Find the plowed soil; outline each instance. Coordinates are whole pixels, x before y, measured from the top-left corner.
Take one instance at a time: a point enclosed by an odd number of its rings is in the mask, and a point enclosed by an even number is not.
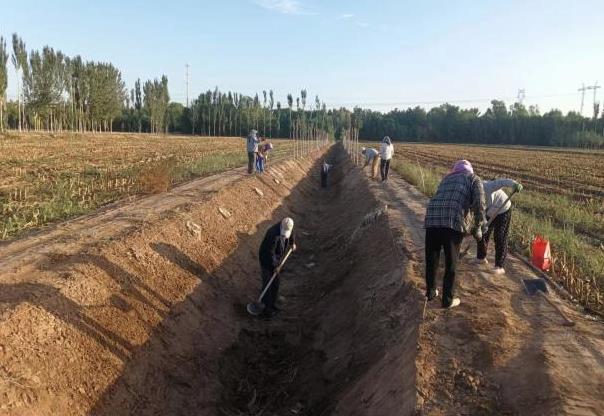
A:
[[[270,168],[268,174],[250,177],[235,173],[193,182],[170,193],[115,207],[97,215],[71,222],[0,247],[0,413],[12,415],[289,415],[601,414],[604,407],[604,326],[585,317],[551,293],[553,298],[577,324],[574,328],[562,327],[560,315],[543,300],[523,294],[519,278],[535,276],[517,259],[512,259],[507,277],[494,277],[465,263],[461,265],[459,294],[463,305],[449,312],[429,304],[423,320],[422,258],[424,197],[396,176],[387,185],[369,181],[338,146],[297,162],[284,162]],[[258,295],[260,284],[257,247],[267,228],[287,215],[295,219],[299,246],[281,276],[281,314],[269,320],[250,317],[244,307]],[[319,165],[324,155],[335,165],[327,190],[319,187]]]

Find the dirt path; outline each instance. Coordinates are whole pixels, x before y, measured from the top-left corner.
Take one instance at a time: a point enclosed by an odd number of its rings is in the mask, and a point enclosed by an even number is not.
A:
[[[462,306],[452,311],[442,311],[432,304],[428,309],[426,321],[422,327],[421,343],[424,347],[420,354],[418,369],[420,376],[419,393],[423,399],[425,414],[478,414],[482,413],[595,415],[604,413],[604,325],[586,318],[564,303],[553,293],[549,295],[578,324],[573,328],[562,326],[563,320],[555,310],[541,298],[526,296],[520,279],[538,277],[520,260],[513,256],[508,260],[507,275],[500,277],[492,276],[487,269],[471,265],[469,261],[475,254],[474,248],[459,267],[458,292],[462,300]],[[416,280],[422,288],[424,231],[422,227],[427,198],[406,182],[395,175],[387,185],[373,183],[373,191],[391,206],[390,216],[405,249],[416,262]]]
[[[207,200],[222,188],[246,176],[245,168],[239,168],[216,175],[191,181],[164,193],[143,197],[130,198],[107,206],[99,211],[68,221],[52,225],[27,237],[0,243],[0,275],[3,276],[24,266],[29,267],[36,266],[50,254],[72,253],[86,246],[117,238],[127,232],[143,228],[149,223],[156,220],[166,213],[185,208],[186,205],[194,203],[198,204]]]

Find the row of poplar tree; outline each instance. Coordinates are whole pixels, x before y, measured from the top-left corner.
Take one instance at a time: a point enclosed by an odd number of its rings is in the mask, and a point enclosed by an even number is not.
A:
[[[143,128],[143,118],[146,131],[157,132],[165,131],[167,127],[167,111],[169,103],[168,80],[164,75],[159,79],[145,81],[141,88],[140,79],[136,82],[135,87],[128,93],[120,71],[113,64],[83,60],[81,56],[70,57],[52,47],[46,46],[40,50],[28,50],[25,43],[17,34],[13,34],[11,51],[6,38],[0,37],[0,131],[9,128],[21,130],[76,131],[112,131],[117,121],[122,119],[125,112],[132,108],[135,118],[134,122],[140,132]],[[17,75],[17,96],[15,100],[7,101],[8,71],[9,59]]]

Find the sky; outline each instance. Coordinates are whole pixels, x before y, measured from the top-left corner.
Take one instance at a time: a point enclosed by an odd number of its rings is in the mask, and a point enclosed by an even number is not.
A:
[[[17,31],[30,50],[49,45],[71,56],[79,54],[85,59],[110,62],[120,69],[129,90],[137,78],[146,79],[168,75],[171,99],[184,103],[186,99],[185,64],[189,64],[189,98],[214,87],[249,94],[274,89],[276,99],[286,105],[286,95],[291,92],[295,96],[305,87],[312,103],[316,94],[330,107],[359,106],[382,111],[419,105],[429,108],[445,102],[485,110],[492,98],[503,99],[508,105],[515,102],[519,89],[525,89],[524,105],[538,105],[542,112],[555,108],[578,111],[581,104],[580,85],[604,84],[604,8],[601,1],[515,0],[500,1],[306,0],[98,0],[22,0],[9,2],[3,0],[0,6],[0,34],[7,38]],[[9,99],[16,96],[16,78],[13,70],[9,74]],[[585,97],[585,114],[591,112],[594,92],[588,91]],[[604,91],[599,89],[597,100],[604,100]]]

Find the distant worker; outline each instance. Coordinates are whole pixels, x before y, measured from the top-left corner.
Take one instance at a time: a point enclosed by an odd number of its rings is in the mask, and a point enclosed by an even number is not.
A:
[[[486,214],[487,220],[494,217],[489,227],[477,243],[477,264],[489,264],[486,258],[489,240],[492,231],[494,230],[495,252],[495,266],[493,270],[493,274],[505,274],[504,264],[507,256],[508,240],[508,235],[511,222],[512,210],[512,205],[507,194],[501,189],[505,187],[511,188],[514,192],[518,192],[522,191],[523,187],[520,183],[511,179],[497,179],[490,181],[483,181],[483,185],[486,202]]]
[[[276,269],[280,266],[284,257],[289,250],[295,251],[297,247],[295,243],[295,236],[293,231],[294,223],[293,219],[286,217],[280,222],[275,224],[268,229],[260,246],[259,253],[259,258],[261,270],[262,284],[262,291],[266,287]],[[275,304],[278,296],[279,286],[279,277],[276,277],[271,286],[267,291],[262,301],[265,306],[264,313],[269,317],[275,315],[279,310]]]
[[[371,162],[371,178],[376,179],[378,174],[380,159],[379,153],[376,149],[363,147],[361,152],[365,157],[365,163],[363,167],[364,168],[368,166]]]
[[[258,148],[257,158],[256,163],[256,168],[259,172],[264,173],[266,164],[268,157],[269,152],[273,149],[273,145],[269,142],[261,143]]]
[[[257,130],[251,130],[247,138],[247,143],[248,165],[248,174],[254,173],[255,166],[258,149],[258,144],[261,142],[257,135]]]
[[[321,167],[321,187],[326,189],[327,185],[328,174],[331,167],[331,165],[329,164],[324,160]]]
[[[380,157],[381,161],[380,164],[380,168],[381,178],[384,183],[388,180],[389,169],[391,160],[394,154],[394,147],[391,142],[390,136],[385,136],[380,146]]]
[[[482,238],[483,229],[485,222],[485,199],[482,181],[474,172],[470,162],[461,159],[455,163],[451,172],[444,177],[438,187],[435,194],[430,200],[427,207],[425,219],[426,236],[425,241],[426,279],[426,296],[429,301],[433,299],[439,294],[434,285],[440,257],[441,248],[445,255],[445,271],[443,279],[443,286],[442,307],[451,308],[460,305],[460,299],[454,296],[455,288],[456,266],[459,255],[460,246],[465,234],[472,233],[477,241]]]

